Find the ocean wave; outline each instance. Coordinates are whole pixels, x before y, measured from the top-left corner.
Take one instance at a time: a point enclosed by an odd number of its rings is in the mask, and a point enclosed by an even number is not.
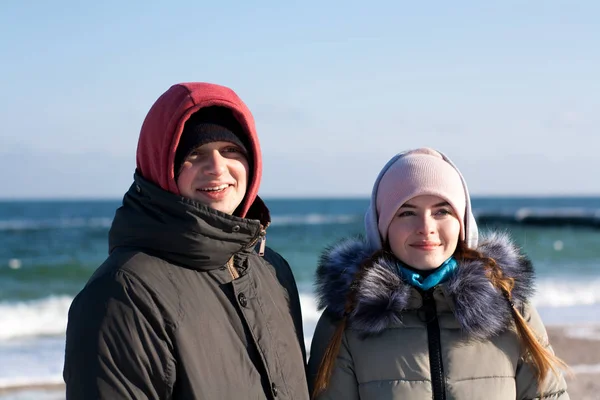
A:
[[[49,219],[26,219],[0,220],[0,231],[31,231],[52,230],[61,229],[84,228],[110,228],[112,222],[112,218],[98,217],[96,218],[71,218]]]
[[[0,220],[0,232],[5,231],[13,231],[17,232],[26,231],[37,231],[82,228],[100,228],[109,229],[112,223],[112,218],[62,218],[60,219],[43,219],[39,220],[31,219]],[[315,225],[338,224],[346,224],[361,220],[363,215],[332,215],[311,213],[303,215],[281,215],[272,217],[272,222],[274,226]]]
[[[315,225],[338,224],[346,224],[353,223],[362,219],[362,216],[354,215],[339,215],[317,214],[307,214],[303,215],[288,215],[272,216],[272,222],[273,226],[282,226],[305,225]]]
[[[551,208],[537,207],[525,207],[510,211],[486,209],[475,209],[474,214],[478,222],[482,224],[510,224],[540,226],[567,226],[600,227],[600,209],[564,207]],[[11,219],[0,220],[0,231],[29,231],[80,228],[110,228],[113,218],[103,217],[71,217],[73,218]],[[306,214],[273,215],[272,222],[274,226],[315,225],[338,224],[348,224],[363,220],[363,214],[329,214],[310,213]]]
[[[556,278],[548,278],[539,280],[536,286],[536,293],[532,302],[537,306],[550,307],[569,307],[579,305],[587,305],[600,304],[600,278],[593,279],[589,281],[581,282],[565,282]],[[321,313],[316,313],[316,302],[314,296],[307,293],[301,294],[301,305],[307,309],[306,317],[313,317]]]
[[[0,391],[26,387],[34,388],[38,386],[58,384],[62,382],[61,374],[64,354],[64,336],[67,314],[72,298],[67,296],[57,296],[28,302],[0,303],[0,365],[11,365],[10,369],[0,369]],[[312,337],[321,313],[316,306],[316,298],[312,293],[304,292],[300,295],[304,326],[305,344],[307,351],[310,351]],[[595,315],[596,321],[588,321],[589,325],[575,325],[567,332],[568,336],[594,339],[598,337],[597,313],[588,313],[585,318],[593,320]],[[553,315],[562,314],[560,321],[561,326],[569,325],[570,308],[562,305],[577,303],[573,300],[563,301],[559,309],[548,308]],[[600,280],[588,285],[583,284],[577,292],[571,293],[574,300],[581,292],[600,291]],[[574,372],[581,373],[597,372],[598,365],[577,365]],[[541,290],[552,286],[551,283],[542,283]],[[538,303],[548,302],[542,297],[534,299]],[[571,290],[572,286],[564,286],[563,291]]]
[[[47,298],[23,302],[0,302],[0,340],[4,340],[30,336],[59,335],[64,334],[66,330],[68,310],[73,298],[68,296],[52,296]]]
[[[581,339],[585,339],[600,340],[600,327],[596,324],[591,324],[587,325],[583,324],[578,324],[580,325],[573,326],[566,329],[565,332],[566,336],[572,338]]]
[[[570,336],[595,340],[600,339],[599,333],[600,315],[600,279],[594,282],[580,284],[576,289],[574,284],[567,284],[561,287],[561,283],[546,282],[542,281],[538,288],[538,294],[534,297],[533,302],[537,307],[544,322],[548,325],[554,325],[563,326],[573,324],[579,328],[569,331]],[[305,340],[305,348],[309,351],[316,326],[322,312],[318,310],[315,296],[309,293],[300,293],[300,299],[303,317]]]
[[[22,376],[7,378],[0,377],[0,389],[6,390],[15,389],[25,389],[34,390],[38,387],[43,390],[47,386],[60,385],[64,382],[61,374],[56,374],[50,375],[36,377],[26,376]]]
[[[595,364],[587,365],[583,364],[581,365],[576,365],[570,366],[570,369],[573,373],[578,374],[596,374],[600,373],[600,364]]]
[[[67,313],[73,298],[69,296],[52,296],[47,298],[24,302],[0,302],[0,340],[7,340],[21,337],[36,336],[61,335],[65,333],[67,321]],[[563,281],[556,278],[539,280],[533,303],[537,306],[546,309],[557,309],[581,306],[600,305],[600,278],[582,282]],[[313,332],[321,313],[317,308],[315,295],[309,292],[301,292],[300,298],[306,332]]]
[[[600,278],[596,278],[586,281],[565,281],[559,278],[546,278],[538,280],[536,287],[536,293],[532,301],[535,306],[549,308],[556,308],[593,305],[600,305]],[[318,319],[320,312],[316,312],[316,300],[313,294],[306,293],[301,293],[301,304],[303,308],[303,316],[309,320]]]
[[[556,278],[545,278],[538,281],[536,287],[536,294],[534,298],[533,303],[538,306],[551,307],[570,307],[580,305],[587,305],[600,304],[600,278],[594,278],[584,281],[567,280],[570,279],[566,277],[562,279]]]

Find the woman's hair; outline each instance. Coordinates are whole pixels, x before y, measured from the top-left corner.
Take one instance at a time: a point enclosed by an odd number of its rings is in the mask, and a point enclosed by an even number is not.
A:
[[[495,287],[503,294],[510,306],[519,339],[524,347],[528,360],[534,368],[537,381],[541,384],[549,371],[558,374],[558,369],[568,369],[567,365],[544,346],[535,335],[512,300],[512,290],[514,286],[514,278],[505,276],[495,260],[484,256],[476,250],[468,248],[463,241],[459,241],[454,256],[459,263],[471,260],[483,261],[487,276]],[[354,278],[347,295],[343,317],[338,323],[335,331],[329,342],[321,361],[313,389],[312,397],[314,398],[328,387],[343,338],[349,314],[354,310],[358,285],[362,278],[375,261],[380,257],[389,255],[389,250],[378,250],[368,259],[363,262]]]
[[[347,295],[342,319],[338,323],[335,331],[329,342],[319,366],[317,375],[313,389],[312,397],[314,398],[328,387],[329,383],[341,345],[349,314],[354,310],[355,304],[355,300],[359,283],[364,275],[373,264],[373,261],[377,259],[386,252],[383,250],[377,250],[370,258],[363,261],[355,275]]]
[[[491,258],[483,256],[480,252],[469,248],[460,240],[454,255],[459,264],[464,261],[473,260],[483,261],[487,276],[491,282],[504,296],[507,300],[511,309],[517,333],[526,353],[529,362],[534,368],[537,381],[540,385],[550,370],[555,374],[559,374],[558,369],[568,370],[566,363],[552,353],[540,340],[528,325],[518,308],[513,302],[512,297],[512,291],[514,287],[515,279],[504,275],[502,270],[497,264],[495,260]]]

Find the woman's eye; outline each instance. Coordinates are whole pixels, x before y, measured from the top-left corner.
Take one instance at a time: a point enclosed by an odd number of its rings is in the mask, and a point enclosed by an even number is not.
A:
[[[397,215],[397,217],[403,217],[415,215],[416,214],[412,211],[400,211]]]
[[[451,215],[453,214],[451,210],[445,209],[441,209],[437,211],[437,214],[440,215]]]

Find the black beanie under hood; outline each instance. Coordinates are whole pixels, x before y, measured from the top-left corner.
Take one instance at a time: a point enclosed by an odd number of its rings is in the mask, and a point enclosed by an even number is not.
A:
[[[174,168],[175,180],[177,180],[182,164],[192,151],[205,144],[218,141],[223,141],[232,143],[240,146],[249,158],[248,150],[249,146],[247,135],[237,120],[228,108],[217,106],[209,106],[201,109],[197,112],[191,115],[185,123],[176,152],[174,162]],[[252,165],[252,160],[248,158],[249,164]]]

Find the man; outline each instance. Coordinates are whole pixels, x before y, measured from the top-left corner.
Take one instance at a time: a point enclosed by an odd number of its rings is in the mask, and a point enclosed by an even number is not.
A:
[[[281,256],[265,246],[265,233],[270,221],[268,209],[257,195],[262,169],[260,149],[252,115],[232,89],[205,83],[187,83],[173,86],[158,99],[147,115],[140,133],[134,182],[116,213],[109,235],[109,256],[74,300],[69,312],[64,373],[68,399],[309,399],[305,371],[305,356],[299,298],[292,273],[287,263]]]

